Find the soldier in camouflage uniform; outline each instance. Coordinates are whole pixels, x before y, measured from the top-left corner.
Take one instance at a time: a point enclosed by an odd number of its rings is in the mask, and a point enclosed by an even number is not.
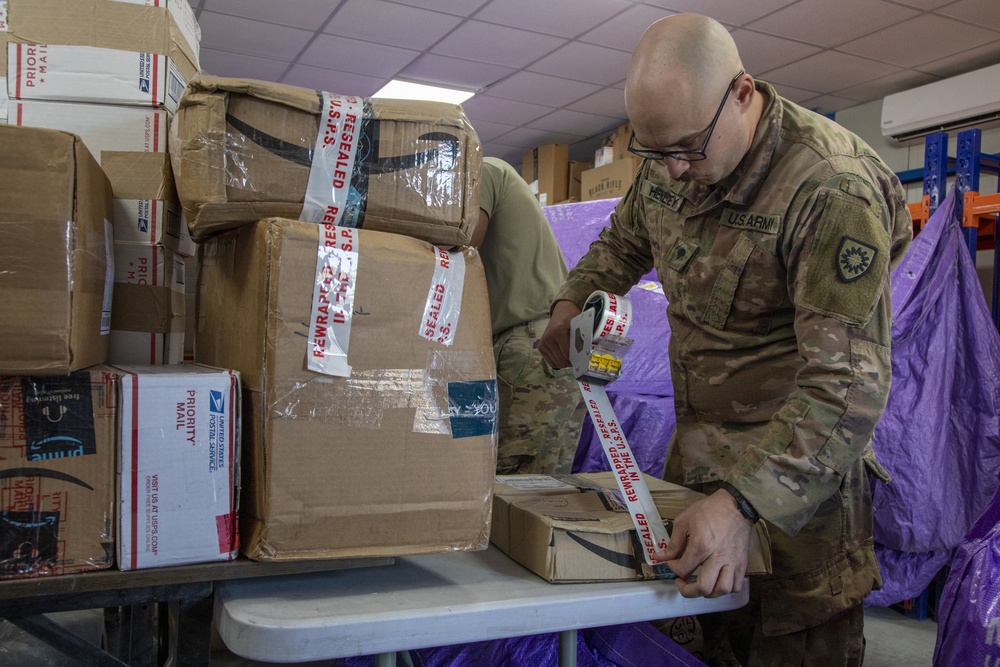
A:
[[[682,13],[653,23],[636,48],[626,83],[626,105],[634,133],[630,149],[646,158],[606,229],[570,275],[558,295],[540,350],[553,367],[567,366],[569,322],[595,288],[622,294],[654,266],[668,298],[669,344],[677,426],[668,450],[665,478],[708,494],[678,517],[663,559],[677,574],[683,596],[717,596],[742,589],[751,526],[758,517],[766,521],[772,541],[772,575],[751,577],[748,607],[702,618],[709,662],[727,665],[859,665],[863,657],[863,598],[882,583],[873,551],[871,503],[866,463],[881,476],[870,445],[890,387],[890,271],[910,243],[911,224],[899,179],[863,141],[829,120],[781,98],[771,86],[745,73],[734,42],[723,26],[703,16]]]
[[[480,221],[472,243],[480,248],[488,285],[500,403],[497,472],[501,474],[528,473],[569,473],[586,410],[571,370],[552,370],[537,351],[539,339],[547,324],[549,307],[557,291],[567,276],[567,267],[547,219],[527,184],[509,164],[496,158],[484,158],[480,191]]]

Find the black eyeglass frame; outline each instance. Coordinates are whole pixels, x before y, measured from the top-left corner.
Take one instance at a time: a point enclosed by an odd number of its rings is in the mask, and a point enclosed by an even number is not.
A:
[[[662,160],[669,158],[690,162],[705,160],[707,156],[706,151],[712,136],[714,129],[732,89],[737,80],[746,72],[741,69],[730,82],[723,98],[710,124],[706,129],[708,133],[701,147],[695,150],[661,151],[638,147],[634,146],[635,138],[634,130],[631,134],[627,150],[631,153],[645,159]]]

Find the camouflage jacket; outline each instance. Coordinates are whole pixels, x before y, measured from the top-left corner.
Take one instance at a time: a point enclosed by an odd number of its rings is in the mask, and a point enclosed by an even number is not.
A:
[[[870,456],[873,431],[884,407],[891,379],[890,350],[891,311],[889,273],[909,244],[912,226],[899,179],[864,142],[831,121],[780,98],[769,84],[756,82],[768,98],[750,150],[732,175],[712,187],[671,180],[662,165],[646,160],[606,228],[572,272],[557,297],[582,305],[593,289],[623,293],[654,266],[668,299],[669,345],[677,424],[667,463],[667,477],[679,483],[694,484],[725,480],[739,489],[765,519],[793,536],[837,489],[844,474],[863,455]]]

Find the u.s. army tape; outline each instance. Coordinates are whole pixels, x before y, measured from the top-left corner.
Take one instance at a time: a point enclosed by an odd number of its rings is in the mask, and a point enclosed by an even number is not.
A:
[[[644,560],[651,565],[659,564],[653,558],[654,553],[665,550],[669,540],[669,535],[642,476],[641,470],[623,433],[605,390],[605,384],[619,376],[622,358],[632,341],[626,337],[631,321],[631,304],[626,297],[598,291],[589,296],[585,309],[593,312],[593,323],[589,344],[588,367],[586,371],[576,370],[580,388],[601,444],[643,547]],[[574,340],[571,344],[586,344],[586,340]],[[579,334],[577,325],[574,329],[574,337]],[[590,320],[588,314],[583,321]]]

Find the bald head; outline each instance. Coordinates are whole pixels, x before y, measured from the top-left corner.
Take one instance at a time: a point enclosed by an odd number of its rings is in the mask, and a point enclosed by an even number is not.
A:
[[[660,19],[647,28],[633,54],[626,84],[626,104],[630,119],[635,123],[634,114],[641,117],[676,104],[699,110],[716,103],[719,93],[737,72],[743,68],[737,48],[729,32],[716,20],[698,14],[684,13]]]

